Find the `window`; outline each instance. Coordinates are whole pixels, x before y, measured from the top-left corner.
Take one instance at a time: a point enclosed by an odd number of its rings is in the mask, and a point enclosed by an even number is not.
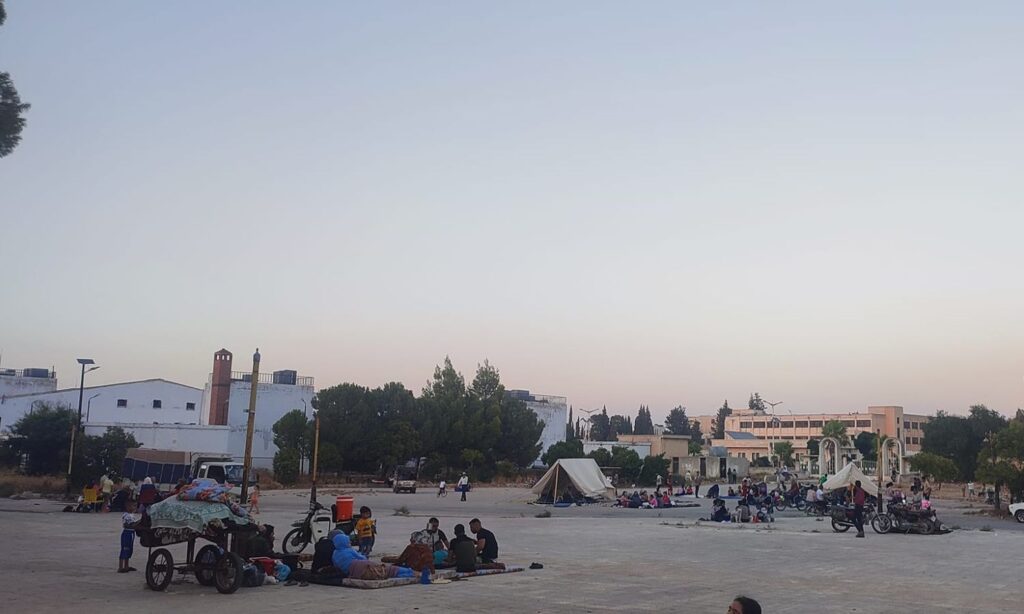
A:
[[[796,421],[794,424],[796,428],[808,428],[808,421]]]
[[[186,410],[189,411],[194,411],[196,407],[194,402],[187,402],[186,405]]]
[[[908,444],[910,444],[912,439],[913,438],[907,437],[905,439],[905,443]]]
[[[907,430],[912,430],[916,428],[915,423],[911,421],[907,421],[906,426]]]
[[[870,428],[872,425],[871,420],[859,420],[857,421],[856,422],[856,427],[863,428]]]
[[[752,422],[748,421],[744,422],[740,421],[740,429],[747,429],[752,428]]]
[[[900,418],[898,415],[896,418],[896,424],[899,425],[900,423]]]
[[[755,460],[759,458],[760,454],[758,453],[752,453],[752,460],[753,458]]]
[[[847,427],[855,427],[857,423],[853,420],[842,420],[843,425]]]
[[[754,422],[753,424],[753,428],[764,428],[765,426],[765,422]]]
[[[915,444],[919,444],[920,442],[920,438],[918,437],[913,437],[912,439],[912,443]]]
[[[152,408],[157,409],[162,408],[162,401],[158,399],[154,399],[152,403]]]
[[[116,403],[116,406],[120,408],[127,407],[127,399],[118,399]]]
[[[813,420],[809,421],[809,427],[812,428],[819,428],[823,426],[823,422],[820,420]]]
[[[795,438],[792,436],[782,436],[781,439],[786,440],[792,440]]]
[[[781,428],[793,428],[793,422],[791,421],[784,421],[780,423]]]
[[[679,458],[677,457],[673,457],[672,460],[672,475],[678,475],[679,473]]]

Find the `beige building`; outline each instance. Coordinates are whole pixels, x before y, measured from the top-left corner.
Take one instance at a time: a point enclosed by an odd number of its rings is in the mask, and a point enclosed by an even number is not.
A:
[[[771,455],[771,447],[775,442],[788,441],[793,444],[798,463],[808,458],[807,441],[811,439],[820,440],[824,424],[833,420],[842,421],[852,442],[848,452],[853,453],[852,440],[862,431],[877,433],[902,441],[906,455],[912,455],[920,451],[923,438],[923,427],[932,417],[922,415],[906,414],[901,406],[869,406],[866,412],[838,413],[796,414],[782,416],[746,409],[736,410],[726,418],[724,439],[714,439],[711,445],[725,447],[729,454],[752,460]],[[714,416],[700,416],[702,430],[705,420],[714,420]]]
[[[690,437],[686,435],[673,435],[665,434],[643,435],[632,434],[628,435],[618,435],[618,442],[635,445],[650,445],[650,453],[653,457],[664,453],[665,458],[670,461],[670,470],[672,476],[680,473],[681,460],[689,456],[689,449]]]

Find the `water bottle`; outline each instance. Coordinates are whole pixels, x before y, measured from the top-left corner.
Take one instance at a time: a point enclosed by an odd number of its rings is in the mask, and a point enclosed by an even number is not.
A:
[[[421,570],[420,583],[423,584],[431,584],[431,577],[429,568],[425,567]]]

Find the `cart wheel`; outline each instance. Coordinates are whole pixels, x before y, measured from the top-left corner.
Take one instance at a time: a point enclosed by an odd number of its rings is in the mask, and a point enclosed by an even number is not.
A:
[[[173,559],[168,550],[161,548],[152,552],[148,559],[146,567],[146,581],[149,588],[155,591],[164,591],[170,583],[174,574]]]
[[[230,594],[236,591],[241,585],[243,577],[243,561],[239,556],[233,553],[224,553],[217,561],[214,573],[214,583],[219,593],[226,594]]]
[[[282,551],[286,554],[298,554],[302,552],[309,543],[304,527],[298,527],[288,532],[282,540]]]
[[[198,582],[204,586],[213,586],[215,581],[214,579],[216,564],[221,555],[221,551],[218,546],[210,544],[205,546],[199,550],[194,560],[195,575]]]

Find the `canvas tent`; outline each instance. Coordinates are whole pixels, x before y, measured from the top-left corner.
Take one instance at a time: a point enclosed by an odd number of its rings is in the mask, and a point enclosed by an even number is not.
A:
[[[857,481],[861,481],[861,486],[868,494],[878,496],[879,489],[877,485],[853,463],[849,463],[834,475],[828,478],[822,486],[823,490],[829,491],[848,487]]]
[[[595,460],[588,458],[575,458],[573,459],[560,459],[554,463],[533,488],[532,492],[540,497],[549,498],[556,500],[565,493],[571,490],[585,497],[597,499],[614,499],[615,491],[609,480],[601,471]]]

